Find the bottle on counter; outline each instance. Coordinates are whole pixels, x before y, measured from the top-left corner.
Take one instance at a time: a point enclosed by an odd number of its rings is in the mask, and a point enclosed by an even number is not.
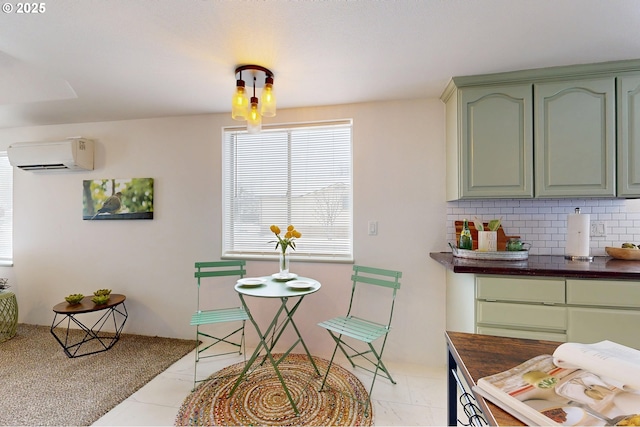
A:
[[[464,219],[463,226],[460,235],[458,248],[462,249],[471,250],[473,249],[473,242],[467,219]]]

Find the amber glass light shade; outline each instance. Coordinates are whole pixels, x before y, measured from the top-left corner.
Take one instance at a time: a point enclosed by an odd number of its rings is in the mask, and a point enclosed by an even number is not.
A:
[[[245,89],[245,85],[243,80],[238,80],[236,90],[232,98],[232,118],[235,120],[242,121],[247,120],[248,115],[249,111],[249,101],[246,94]]]
[[[261,132],[261,115],[258,106],[258,99],[255,97],[251,97],[251,104],[247,120],[247,131],[252,134]]]
[[[275,94],[273,90],[273,77],[267,77],[262,93],[261,98],[261,115],[265,117],[274,117],[276,114],[276,98]]]

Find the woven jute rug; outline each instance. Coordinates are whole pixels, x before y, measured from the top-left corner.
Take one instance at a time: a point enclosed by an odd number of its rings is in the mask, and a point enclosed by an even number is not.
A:
[[[19,324],[16,336],[0,344],[0,425],[19,426],[73,426],[90,425],[172,364],[195,348],[196,341],[127,334],[123,334],[111,349],[104,352],[71,359],[65,355],[62,348],[51,334],[49,326]],[[72,330],[69,335],[74,339],[81,338],[84,333],[79,330]]]
[[[246,380],[242,381],[232,397],[228,397],[230,391],[244,367],[244,363],[234,364],[213,374],[185,399],[176,418],[175,426],[199,425],[234,426],[369,426],[373,423],[373,411],[370,404],[367,416],[364,412],[364,406],[343,393],[349,393],[362,402],[368,401],[369,396],[362,383],[351,373],[334,363],[327,380],[329,388],[319,392],[323,377],[316,374],[307,356],[300,354],[290,354],[280,363],[279,368],[286,383],[299,410],[299,415],[296,415],[271,364],[267,361],[249,374]],[[326,372],[329,361],[317,357],[313,357],[322,375]],[[276,359],[282,355],[273,355]]]

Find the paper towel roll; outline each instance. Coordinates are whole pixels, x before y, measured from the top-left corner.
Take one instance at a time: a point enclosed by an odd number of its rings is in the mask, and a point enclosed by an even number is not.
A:
[[[565,255],[570,256],[588,257],[590,253],[590,241],[589,237],[590,231],[590,214],[583,214],[577,213],[575,214],[569,214],[567,224],[567,240],[566,244]]]

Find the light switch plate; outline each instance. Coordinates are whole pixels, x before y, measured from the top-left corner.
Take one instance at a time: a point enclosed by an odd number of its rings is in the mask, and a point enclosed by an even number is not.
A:
[[[368,220],[368,235],[373,236],[377,235],[378,231],[378,222],[374,220],[370,220],[369,222]]]
[[[606,235],[606,225],[604,221],[591,221],[590,226],[590,236],[593,237],[605,237]]]

